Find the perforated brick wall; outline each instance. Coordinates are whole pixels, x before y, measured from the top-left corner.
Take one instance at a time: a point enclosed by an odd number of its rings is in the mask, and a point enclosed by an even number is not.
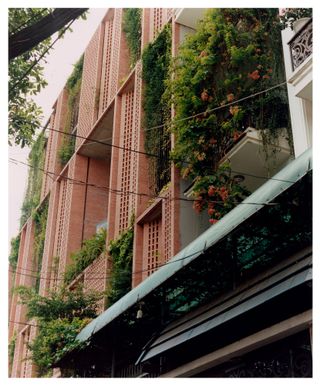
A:
[[[103,39],[103,26],[101,24],[93,36],[86,50],[85,49],[81,89],[79,105],[78,130],[78,135],[83,136],[87,136],[96,120],[99,104],[99,96],[100,92],[98,89],[98,84],[100,84],[100,78],[101,74],[99,73],[102,50],[101,50]],[[77,137],[76,144],[76,149],[84,140]]]
[[[161,222],[161,218],[159,217],[150,222],[146,222],[143,227],[144,229],[144,237],[143,260],[143,272],[142,277],[143,279],[151,275],[163,261],[162,250],[162,245]]]
[[[132,141],[131,145],[132,149],[139,150],[140,148],[140,143],[139,139],[141,127],[141,104],[142,82],[142,78],[141,74],[142,68],[142,64],[140,60],[136,65],[134,94],[133,109],[132,136]],[[138,153],[131,153],[131,175],[130,186],[129,190],[132,192],[138,192]],[[138,196],[134,194],[131,194],[129,204],[130,211],[137,213],[137,202]]]
[[[173,209],[172,200],[172,194],[170,186],[168,190],[168,191],[163,194],[166,198],[163,202],[163,234],[164,246],[163,244],[164,250],[164,260],[165,262],[169,260],[173,255],[172,240],[173,235],[172,222]]]
[[[105,291],[106,287],[106,256],[103,254],[98,258],[85,270],[84,277],[84,286],[85,290]],[[104,299],[98,302],[98,313],[102,312],[104,309]]]
[[[131,178],[132,178],[131,174],[132,152],[129,150],[124,150],[120,149],[120,187],[121,193],[120,197],[119,220],[119,232],[120,232],[128,228],[131,213],[130,202],[130,196]],[[120,146],[126,149],[132,149],[132,132],[133,118],[134,96],[134,92],[132,91],[122,96],[122,109],[121,113],[120,136]]]
[[[111,102],[116,94],[118,87],[118,76],[119,70],[120,52],[121,32],[122,12],[122,8],[115,8],[114,14],[113,31],[112,43],[111,60],[110,77],[108,97],[108,104]]]

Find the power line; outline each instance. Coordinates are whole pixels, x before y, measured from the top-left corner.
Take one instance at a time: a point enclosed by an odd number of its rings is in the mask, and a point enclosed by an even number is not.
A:
[[[266,93],[274,89],[281,87],[288,83],[285,81],[278,84],[250,95],[246,96],[235,101],[230,102],[226,104],[220,105],[216,107],[193,115],[183,118],[174,120],[169,124],[164,124],[155,126],[148,128],[143,129],[144,131],[148,131],[163,127],[168,126],[172,127],[178,122],[184,121],[216,111],[244,101],[251,98],[255,97],[261,94]],[[156,158],[160,158],[158,155],[124,147],[108,143],[82,136],[78,134],[72,133],[68,133],[64,131],[52,128],[45,126],[39,126],[45,130],[57,132],[71,137],[77,138],[84,139],[90,142],[116,148],[123,150]],[[173,163],[176,160],[172,159]],[[184,162],[188,163],[187,161]]]
[[[50,277],[42,277],[38,275],[33,275],[22,273],[17,272],[9,269],[9,272],[13,273],[17,273],[17,274],[22,276],[40,279],[50,281],[64,281],[64,278],[58,277],[54,278]],[[157,265],[154,269],[158,269],[162,267],[167,265],[172,264],[178,261],[184,260],[195,255],[196,254],[200,253],[201,255],[205,250],[206,249],[202,249],[199,251],[193,252],[193,253],[178,259],[172,260],[170,260],[164,263],[160,264]],[[109,279],[113,276],[105,276],[105,275],[101,277],[89,277],[85,279],[87,280],[104,280]],[[131,275],[135,275],[143,273],[152,271],[153,269],[143,269],[141,270],[132,272]]]
[[[23,322],[21,322],[9,320],[9,323],[18,324],[30,326],[37,327],[39,326],[34,324]]]
[[[70,182],[71,184],[88,186],[109,191],[109,192],[120,195],[134,195],[143,196],[154,199],[161,199],[171,201],[181,201],[194,202],[198,199],[192,199],[180,197],[174,197],[170,198],[165,196],[161,196],[151,195],[146,193],[142,193],[131,191],[125,191],[111,188],[106,186],[102,186],[71,178],[57,173],[46,171],[45,169],[31,165],[22,161],[17,160],[13,158],[9,158],[9,162],[15,163],[17,162],[34,169],[42,170],[46,174],[50,174],[72,182]],[[278,203],[274,202],[261,203],[251,202],[233,202],[236,204],[262,205],[278,205]],[[215,204],[222,204],[225,202],[222,200],[209,200]],[[294,183],[294,181],[277,179],[275,180],[290,183]],[[271,177],[263,177],[258,176],[259,178],[274,179]]]
[[[48,8],[43,8],[42,10],[35,14],[27,20],[21,24],[17,27],[16,28],[13,32],[10,33],[10,37],[11,37],[21,30],[21,29],[29,24],[29,22],[33,21],[35,19],[39,16],[41,16],[43,15],[45,11],[49,11],[50,14],[50,12]]]

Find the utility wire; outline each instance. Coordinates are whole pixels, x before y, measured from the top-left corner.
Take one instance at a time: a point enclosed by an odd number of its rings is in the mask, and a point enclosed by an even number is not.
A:
[[[143,129],[144,131],[148,131],[167,126],[174,126],[178,122],[184,121],[216,111],[244,101],[251,98],[255,97],[261,94],[266,93],[274,89],[281,87],[288,83],[285,81],[266,89],[265,89],[232,102],[222,105],[216,107],[193,115],[183,118],[172,121],[170,124],[164,124],[155,126],[148,128]],[[45,126],[40,126],[42,129],[57,132],[68,136],[77,138],[84,139],[90,142],[116,148],[127,151],[145,155],[151,157],[160,158],[158,155],[124,147],[104,142],[86,137],[73,133],[68,133],[64,131],[52,128]]]
[[[195,255],[196,254],[200,253],[201,255],[205,250],[206,249],[201,249],[201,250],[194,252],[193,253],[178,259],[174,260],[170,260],[164,263],[160,264],[157,265],[154,269],[158,269],[164,266],[175,263],[175,262],[184,260]],[[64,281],[64,278],[58,277],[54,278],[50,277],[44,277],[37,275],[33,275],[22,273],[17,272],[9,269],[9,272],[13,273],[17,273],[19,275],[29,277],[46,280],[49,281]],[[95,277],[91,277],[85,279],[87,280],[100,280],[109,279],[113,276],[107,276],[103,275],[105,276]],[[132,272],[132,275],[135,275],[143,273],[152,271],[153,269],[143,269],[141,270]]]
[[[20,32],[21,29],[29,24],[29,22],[33,21],[35,19],[39,16],[41,16],[45,13],[44,12],[48,10],[48,8],[43,8],[42,10],[35,14],[27,20],[21,24],[20,25],[19,27],[15,27],[17,28],[12,32],[10,33],[10,37],[14,35],[18,32]]]
[[[86,183],[85,181],[78,180],[52,172],[47,171],[42,168],[33,166],[27,163],[9,157],[9,162],[15,163],[17,162],[34,169],[42,170],[46,174],[48,173],[56,176],[71,182],[76,185],[81,185],[94,187],[99,189],[103,189],[115,194],[122,195],[135,195],[148,197],[154,199],[162,199],[170,201],[182,201],[193,202],[198,201],[195,199],[191,199],[180,197],[176,197],[168,198],[170,197],[151,195],[146,193],[142,193],[130,191],[124,191],[116,189],[111,188],[106,186],[102,186],[90,183]],[[261,203],[251,202],[233,202],[236,204],[240,204],[263,205],[278,205],[278,203],[274,202]],[[222,204],[225,202],[222,200],[209,200],[213,203],[218,204]],[[289,183],[294,183],[294,181],[284,180],[277,180]],[[271,177],[266,177],[266,179],[274,179]]]

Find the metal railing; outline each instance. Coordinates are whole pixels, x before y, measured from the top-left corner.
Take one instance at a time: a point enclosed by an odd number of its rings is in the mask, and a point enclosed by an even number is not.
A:
[[[310,19],[294,36],[288,43],[290,47],[292,67],[293,71],[298,67],[312,54],[313,44],[313,36],[312,32],[313,30],[313,26],[312,19]]]

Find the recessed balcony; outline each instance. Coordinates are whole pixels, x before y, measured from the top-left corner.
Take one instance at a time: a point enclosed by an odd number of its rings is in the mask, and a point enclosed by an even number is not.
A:
[[[226,154],[221,161],[221,163],[228,160],[230,163],[233,177],[243,181],[240,183],[247,187],[252,192],[264,183],[271,177],[277,173],[290,159],[290,148],[287,140],[284,135],[280,137],[277,144],[269,144],[266,149],[264,147],[262,137],[260,131],[249,127],[244,132],[239,138],[238,140]]]
[[[202,19],[207,9],[203,8],[177,8],[175,11],[175,16],[176,14],[175,21],[178,23],[193,29],[196,29],[198,21]]]

